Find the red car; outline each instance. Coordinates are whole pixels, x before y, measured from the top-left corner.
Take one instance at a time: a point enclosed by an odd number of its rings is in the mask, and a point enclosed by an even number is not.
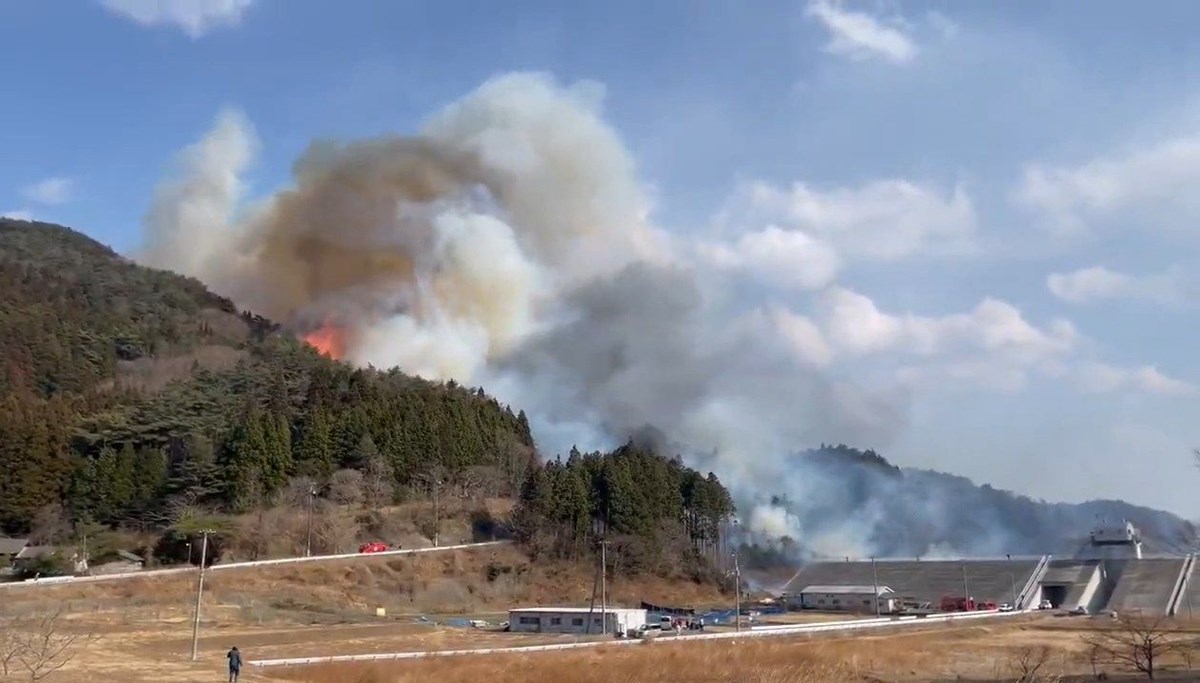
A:
[[[359,551],[361,553],[374,553],[385,552],[389,550],[389,548],[387,544],[380,542],[369,542],[360,546]]]

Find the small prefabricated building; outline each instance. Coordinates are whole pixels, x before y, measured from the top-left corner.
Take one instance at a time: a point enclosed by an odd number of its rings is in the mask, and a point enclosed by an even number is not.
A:
[[[509,627],[512,632],[524,632],[584,634],[589,632],[588,620],[590,615],[591,622],[590,633],[594,634],[607,633],[626,633],[632,629],[639,629],[646,624],[646,609],[607,607],[602,622],[602,610],[598,608],[591,609],[586,607],[535,607],[511,609],[509,615]]]
[[[814,585],[803,588],[798,595],[799,608],[835,611],[872,612],[876,610],[872,597],[878,601],[880,613],[890,613],[895,609],[897,600],[891,588],[886,586],[858,585]]]

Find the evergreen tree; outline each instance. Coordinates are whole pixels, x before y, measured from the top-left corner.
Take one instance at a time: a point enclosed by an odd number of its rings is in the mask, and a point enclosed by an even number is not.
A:
[[[328,417],[324,409],[319,407],[311,410],[304,424],[298,449],[297,462],[297,471],[301,474],[323,480],[328,478],[333,472],[335,465],[333,454],[333,445]]]
[[[290,425],[284,415],[268,414],[263,419],[264,457],[262,479],[265,491],[269,493],[282,489],[292,469],[292,453]]]
[[[263,418],[259,411],[251,409],[225,446],[221,466],[225,483],[224,498],[231,509],[240,512],[248,511],[260,502],[267,488],[264,478],[269,456]]]

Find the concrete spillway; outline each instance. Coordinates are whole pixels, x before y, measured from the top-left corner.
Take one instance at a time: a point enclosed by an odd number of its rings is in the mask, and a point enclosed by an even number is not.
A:
[[[798,595],[806,586],[823,585],[872,585],[874,579],[881,586],[888,586],[900,597],[937,604],[943,596],[962,596],[964,589],[964,567],[966,576],[966,589],[976,601],[1012,602],[1020,593],[1038,565],[1040,558],[1013,558],[1012,560],[924,561],[878,560],[875,564],[873,577],[871,561],[825,562],[810,564],[801,569],[784,589],[789,595]]]
[[[1109,561],[1105,563],[1110,576],[1114,578],[1114,587],[1105,608],[1120,613],[1138,613],[1146,615],[1165,615],[1170,607],[1173,593],[1185,565],[1185,558],[1156,558],[1150,559]]]

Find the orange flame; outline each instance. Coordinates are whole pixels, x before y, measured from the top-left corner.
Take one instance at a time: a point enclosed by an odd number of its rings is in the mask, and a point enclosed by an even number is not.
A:
[[[345,330],[331,323],[327,322],[315,331],[303,336],[303,340],[321,354],[335,360],[340,360],[345,356],[346,337]]]

